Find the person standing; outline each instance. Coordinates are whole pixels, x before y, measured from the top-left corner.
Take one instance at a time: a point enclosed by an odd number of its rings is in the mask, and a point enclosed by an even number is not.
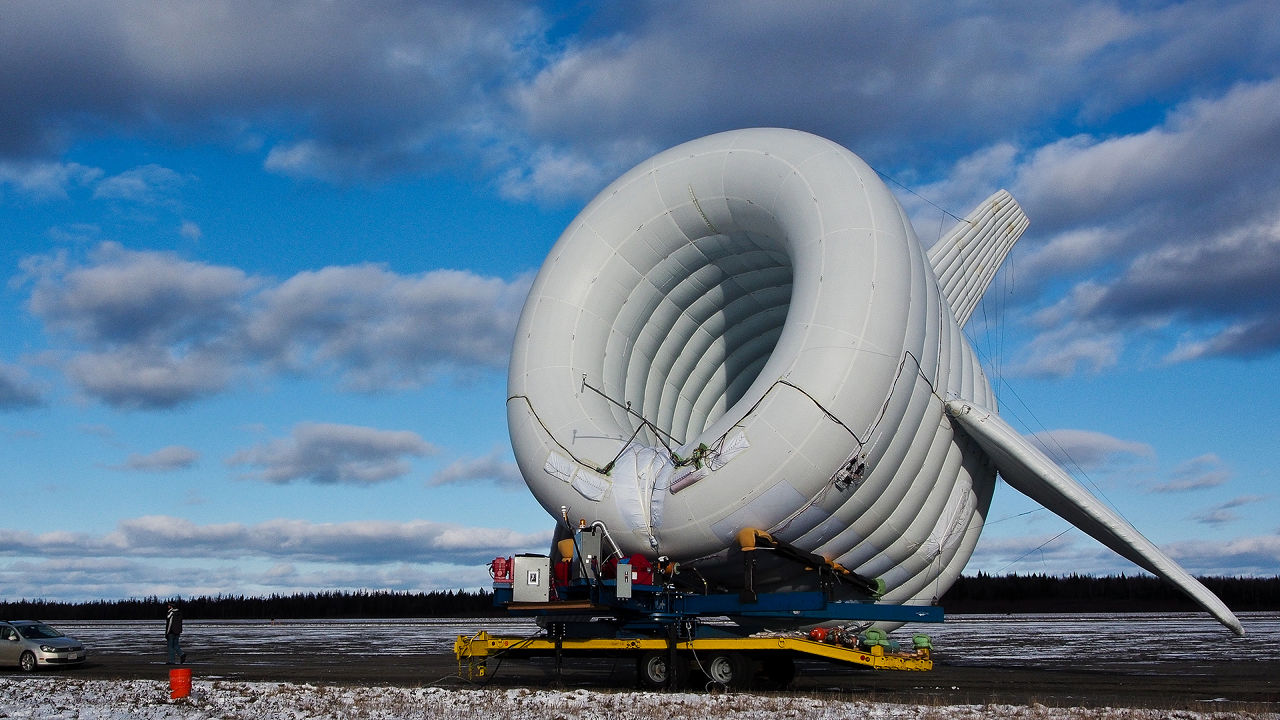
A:
[[[167,664],[186,663],[186,654],[181,649],[179,642],[183,627],[182,613],[174,602],[169,602],[167,606],[165,633],[167,644],[168,659]]]

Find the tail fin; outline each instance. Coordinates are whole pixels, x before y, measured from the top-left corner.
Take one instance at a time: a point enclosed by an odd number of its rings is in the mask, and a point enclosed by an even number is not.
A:
[[[928,257],[944,295],[948,301],[961,327],[966,323],[1010,250],[1030,223],[1019,205],[1007,191],[1000,190],[985,200],[928,251]]]
[[[1094,497],[1055,463],[1027,441],[995,413],[967,400],[952,400],[945,405],[948,416],[984,449],[1008,484],[1139,566],[1175,585],[1236,634],[1243,635],[1244,631],[1239,621],[1222,601],[1121,517]]]

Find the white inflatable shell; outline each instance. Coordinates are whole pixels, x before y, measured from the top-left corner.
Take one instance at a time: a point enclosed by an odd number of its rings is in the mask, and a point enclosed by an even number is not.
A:
[[[989,454],[951,422],[946,402],[960,398],[976,407],[995,408],[995,397],[960,329],[1027,221],[1008,193],[996,193],[926,255],[900,205],[871,168],[844,147],[810,134],[784,129],[749,129],[708,136],[662,152],[614,181],[581,212],[555,244],[533,285],[518,327],[509,374],[508,422],[517,462],[532,492],[552,516],[603,522],[626,553],[662,554],[726,578],[741,570],[730,559],[738,531],[755,528],[886,582],[890,602],[932,601],[948,588],[968,560],[987,512],[997,472]]]
[[[814,136],[789,130],[759,129],[713,135],[664,152],[618,179],[586,208],[557,242],[534,285],[518,330],[510,377],[509,422],[519,464],[534,494],[552,514],[569,505],[575,517],[604,521],[628,548],[693,560],[724,551],[742,527],[754,527],[879,574],[900,568],[904,582],[929,567],[945,565],[977,536],[965,530],[986,508],[995,468],[968,466],[948,454],[951,437],[941,402],[949,385],[991,404],[989,389],[940,300],[931,269],[898,203],[872,169],[846,149]],[[736,442],[740,449],[719,465],[671,467],[667,446],[683,459],[705,444],[713,454]]]

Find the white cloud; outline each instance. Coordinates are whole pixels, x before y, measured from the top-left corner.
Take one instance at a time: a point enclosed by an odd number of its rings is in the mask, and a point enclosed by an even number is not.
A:
[[[89,185],[98,179],[102,174],[101,170],[76,163],[69,163],[34,161],[18,162],[0,161],[0,188],[7,186],[14,188],[24,195],[39,200],[54,200],[67,198],[69,189],[73,187]]]
[[[170,253],[132,251],[110,241],[95,248],[86,264],[73,266],[65,255],[26,259],[22,264],[33,286],[27,308],[55,329],[71,331],[82,342],[117,346],[132,343],[154,345],[199,343],[224,331],[239,314],[238,304],[255,283],[238,269],[183,260]]]
[[[991,574],[1020,573],[1064,574],[1068,572],[1098,575],[1143,572],[1139,568],[1079,531],[1073,530],[1062,535],[990,538],[983,535],[965,572],[983,571]],[[1161,549],[1176,562],[1195,576],[1273,576],[1280,565],[1280,535],[1242,536],[1228,540],[1189,540],[1163,544]]]
[[[1078,278],[1076,286],[1058,303],[1034,316],[1045,329],[1031,345],[1020,369],[1028,373],[1057,374],[1109,367],[1129,345],[1159,341],[1168,331],[1178,331],[1177,346],[1163,355],[1175,363],[1209,355],[1251,357],[1280,350],[1280,300],[1274,280],[1280,273],[1280,218],[1274,209],[1280,201],[1280,168],[1266,159],[1280,152],[1280,80],[1237,85],[1219,95],[1190,100],[1171,111],[1162,124],[1134,134],[1098,138],[1081,136],[1057,141],[1029,153],[1017,171],[1014,190],[1032,218],[1032,248],[1019,269],[1024,291],[1041,287],[1056,276]],[[1036,237],[1048,238],[1035,247]]]
[[[100,558],[128,559],[157,558],[218,559],[230,560],[256,558],[278,562],[391,563],[483,563],[502,553],[546,550],[552,532],[521,533],[501,528],[486,528],[420,520],[403,522],[359,521],[336,523],[317,523],[303,520],[277,519],[254,524],[228,523],[201,525],[173,516],[147,516],[123,520],[114,531],[100,535],[64,531],[40,533],[0,529],[0,556],[57,558],[77,562]]]
[[[1237,575],[1274,576],[1280,564],[1280,534],[1244,537],[1225,540],[1188,540],[1168,544],[1163,548],[1178,563],[1198,574],[1233,576]]]
[[[1086,469],[1098,469],[1139,458],[1152,459],[1155,454],[1154,449],[1146,443],[1122,440],[1099,432],[1083,430],[1063,429],[1033,434],[1028,438],[1056,462],[1062,465],[1077,466]]]
[[[39,2],[11,2],[0,36],[0,62],[6,69],[0,157],[48,154],[104,127],[181,138],[197,133],[240,147],[272,146],[265,163],[273,171],[339,180],[415,170],[442,162],[443,149],[463,142],[473,154],[495,146],[507,147],[508,192],[556,194],[551,179],[568,177],[581,191],[593,185],[583,178],[608,177],[663,146],[719,129],[756,125],[792,126],[819,132],[861,150],[921,166],[959,145],[976,148],[999,141],[1014,128],[1093,122],[1156,98],[1166,103],[1184,100],[1187,86],[1205,95],[1221,89],[1222,77],[1265,76],[1278,41],[1265,3],[1131,8],[1110,3],[989,9],[916,2],[877,6],[749,2],[730,5],[642,3],[622,12],[585,9],[583,30],[567,36],[555,18],[520,2],[317,5],[299,2],[262,4],[233,1],[177,12],[134,1],[52,10]]]
[[[151,204],[170,199],[185,180],[180,174],[168,168],[153,164],[149,164],[128,170],[119,174],[101,179],[95,186],[93,194],[94,199],[124,200],[144,204]]]
[[[1078,136],[1056,141],[1035,150],[1019,169],[1015,187],[1027,205],[1037,209],[1042,222],[1052,228],[1082,218],[1112,218],[1111,225],[1122,219],[1143,220],[1143,214],[1165,209],[1174,210],[1181,204],[1195,200],[1213,205],[1241,199],[1221,197],[1244,186],[1256,186],[1259,177],[1275,178],[1277,169],[1264,159],[1280,149],[1280,79],[1267,82],[1238,85],[1217,96],[1191,99],[1174,109],[1160,125],[1141,132],[1113,137]],[[1160,238],[1138,238],[1148,247]],[[1220,219],[1210,206],[1209,218]]]
[[[273,563],[269,560],[203,558],[194,563],[191,558],[168,559],[152,557],[132,558],[34,558],[0,562],[0,580],[11,598],[38,598],[54,601],[76,602],[144,597],[183,597],[228,595],[228,588],[235,588],[234,593],[260,596],[327,591],[359,591],[372,589],[411,592],[487,588],[491,581],[481,561],[454,564],[447,562],[391,562],[370,564],[296,561]]]
[[[1022,573],[1040,573],[1055,574],[1058,568],[1071,568],[1081,574],[1110,574],[1140,570],[1123,558],[1079,532],[1071,531],[1062,534],[1007,537],[982,536],[965,570],[974,573],[981,571],[991,574]]]
[[[1006,367],[1008,373],[1044,377],[1059,377],[1081,372],[1097,373],[1113,367],[1117,364],[1124,344],[1124,338],[1120,332],[1101,331],[1091,324],[1081,322],[1066,324],[1038,335],[1020,350],[1020,357]]]
[[[185,260],[172,253],[128,250],[115,243],[102,243],[81,261],[64,252],[23,259],[24,272],[16,286],[31,286],[27,308],[51,329],[64,332],[63,370],[84,394],[117,407],[154,409],[178,406],[225,390],[232,380],[269,372],[334,376],[348,389],[368,391],[422,386],[446,372],[461,375],[498,370],[505,367],[518,315],[532,278],[527,275],[512,281],[461,271],[442,270],[403,276],[376,265],[333,267],[303,272],[278,283],[251,277],[237,268]]]
[[[0,63],[8,70],[0,87],[7,102],[0,109],[0,157],[59,150],[80,134],[99,132],[104,127],[186,140],[194,133],[236,145],[247,136],[279,137],[281,148],[312,148],[308,158],[275,156],[271,164],[343,179],[374,172],[401,171],[436,162],[441,138],[455,125],[493,112],[493,88],[535,60],[532,36],[547,28],[538,11],[517,2],[357,5],[290,2],[267,5],[236,0],[177,9],[131,1],[52,8],[34,1],[10,4],[0,35]],[[315,158],[338,158],[334,163],[314,163]]]
[[[198,241],[203,237],[203,233],[199,225],[192,221],[181,221],[179,228],[179,234],[185,239],[193,241]]]
[[[401,276],[375,265],[360,265],[303,272],[261,294],[245,331],[252,353],[288,368],[333,367],[349,386],[359,389],[413,386],[430,379],[430,374],[441,369],[470,367],[497,368],[505,366],[517,319],[530,281],[526,277],[512,283],[460,271],[439,270],[414,276]]]
[[[501,450],[495,450],[483,457],[459,459],[433,474],[427,483],[428,487],[455,484],[492,483],[501,487],[521,489],[525,487],[524,479],[515,463],[508,458],[511,453]]]
[[[603,187],[617,171],[625,169],[621,167],[602,167],[602,163],[596,158],[586,158],[569,151],[563,151],[545,147],[533,152],[524,166],[509,168],[500,180],[500,191],[504,197],[522,201],[532,199],[553,202],[587,196]]]
[[[115,466],[115,469],[140,471],[145,472],[165,472],[190,468],[199,460],[200,453],[192,448],[181,446],[168,446],[147,454],[131,454],[121,465]]]
[[[1101,227],[1084,226],[1065,230],[1017,257],[1017,269],[1020,276],[1030,278],[1041,278],[1068,275],[1093,268],[1114,252],[1121,239],[1117,234]]]
[[[41,384],[33,378],[27,370],[20,366],[0,362],[0,410],[26,408],[37,406],[43,402],[43,389]]]
[[[1231,478],[1232,474],[1217,455],[1210,453],[1183,462],[1174,469],[1167,481],[1150,486],[1150,492],[1159,493],[1177,493],[1221,486]]]
[[[177,354],[165,348],[126,347],[121,349],[104,352],[78,352],[68,359],[64,367],[66,374],[86,395],[116,407],[134,409],[161,409],[173,407],[224,391],[235,369],[226,358],[215,353],[201,352]]]
[[[1227,525],[1240,519],[1236,509],[1267,500],[1266,496],[1258,495],[1246,495],[1237,497],[1211,507],[1204,511],[1194,515],[1193,519],[1200,523],[1215,526]]]
[[[283,484],[301,480],[319,484],[370,485],[398,478],[410,473],[411,467],[404,457],[423,457],[435,453],[436,449],[415,433],[408,431],[393,431],[346,425],[318,423],[301,423],[294,428],[289,439],[278,439],[235,453],[227,462],[231,465],[247,465],[261,468],[247,476],[268,483]]]

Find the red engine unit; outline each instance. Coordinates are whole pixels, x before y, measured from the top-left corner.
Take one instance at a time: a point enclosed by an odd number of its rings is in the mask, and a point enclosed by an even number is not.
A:
[[[511,557],[497,557],[490,563],[489,567],[494,583],[512,584],[513,560]]]

